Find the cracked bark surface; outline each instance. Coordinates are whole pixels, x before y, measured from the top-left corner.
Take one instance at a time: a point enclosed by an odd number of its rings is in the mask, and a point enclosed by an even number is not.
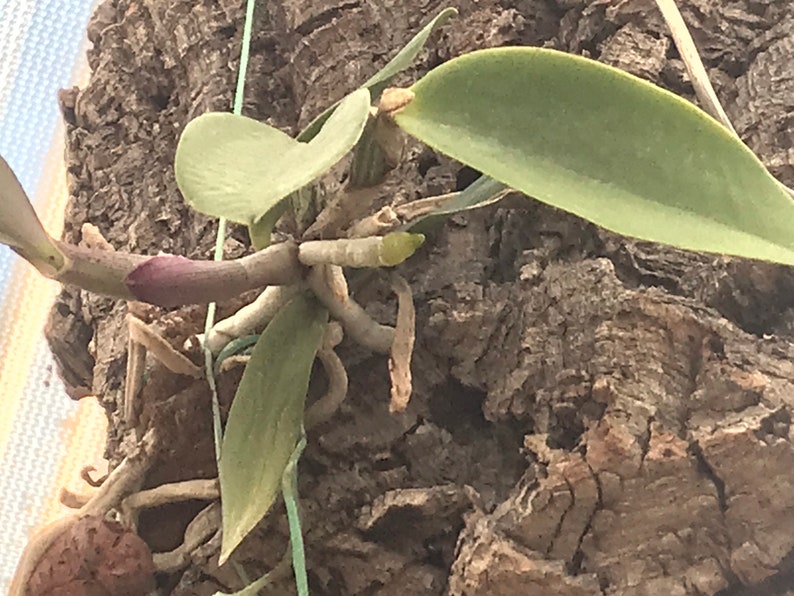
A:
[[[685,252],[622,238],[528,199],[454,218],[400,272],[413,284],[418,326],[413,398],[406,414],[389,416],[387,362],[349,345],[344,355],[350,376],[349,398],[332,421],[311,434],[301,465],[301,492],[312,594],[722,594],[783,594],[794,586],[794,363],[794,276],[789,268]],[[231,105],[243,17],[239,0],[157,2],[110,0],[100,6],[90,26],[92,78],[88,88],[61,94],[68,131],[67,161],[72,195],[64,237],[77,243],[83,222],[95,223],[114,247],[151,254],[161,251],[209,258],[216,224],[190,211],[178,194],[171,165],[178,133],[193,115]],[[292,131],[372,74],[443,4],[437,1],[289,0],[258,5],[245,113]],[[508,44],[544,45],[601,59],[692,98],[683,66],[651,1],[460,0],[460,16],[433,39],[417,64],[418,74],[470,49]],[[794,5],[770,0],[687,0],[680,3],[722,101],[741,136],[783,182],[794,185],[794,70]],[[131,440],[120,421],[126,342],[123,305],[66,288],[53,310],[48,337],[72,393],[96,392],[111,416],[107,455],[117,462]],[[171,438],[146,484],[214,476],[209,398],[203,385],[161,375],[146,386],[144,416]],[[415,144],[382,195],[402,200],[448,192],[472,173]],[[160,580],[165,593],[187,595],[242,587],[232,568],[217,568],[218,537],[195,550],[188,570]],[[286,524],[278,507],[235,555],[253,577],[276,564],[286,544]],[[155,511],[141,519],[141,534],[156,551],[175,547],[198,504]],[[188,308],[169,313],[149,312],[175,344],[202,327],[203,308]],[[383,300],[387,281],[378,279],[358,296],[379,319],[393,323],[394,304]],[[244,231],[232,229],[227,255],[248,251]],[[223,404],[227,406],[240,373],[221,377]],[[278,595],[294,589],[288,580],[273,589]]]

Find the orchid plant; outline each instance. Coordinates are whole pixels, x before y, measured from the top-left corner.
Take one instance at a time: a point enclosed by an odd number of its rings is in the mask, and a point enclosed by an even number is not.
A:
[[[789,190],[771,176],[757,157],[722,123],[684,99],[629,74],[594,61],[548,49],[524,47],[485,49],[451,59],[406,88],[387,88],[392,77],[410,65],[432,32],[456,13],[449,8],[434,18],[383,70],[317,117],[296,139],[267,124],[234,113],[207,113],[188,123],[181,135],[175,159],[176,179],[186,201],[198,211],[247,226],[256,253],[230,261],[195,261],[174,255],[146,256],[86,249],[55,240],[45,232],[9,166],[0,159],[0,239],[49,278],[105,295],[168,307],[225,300],[251,289],[266,287],[260,298],[200,336],[209,353],[222,359],[240,347],[230,344],[260,331],[235,398],[218,445],[223,527],[221,562],[226,559],[269,510],[281,491],[294,495],[294,483],[284,479],[293,472],[303,445],[303,428],[329,419],[346,392],[347,378],[333,350],[344,332],[370,349],[390,355],[393,412],[404,408],[410,395],[410,365],[414,321],[409,287],[398,275],[392,279],[399,306],[396,329],[373,321],[347,292],[346,269],[392,267],[410,257],[425,238],[411,231],[418,222],[490,203],[514,191],[580,216],[611,231],[680,248],[794,265],[794,205]],[[483,173],[483,177],[463,191],[371,212],[380,184],[400,161],[404,133]],[[310,209],[313,200],[322,195],[318,180],[352,152],[347,185],[318,212]],[[304,402],[314,359],[319,357],[329,378],[329,394],[306,411]],[[275,225],[290,220],[291,238],[271,244]],[[298,588],[305,590],[305,569]]]

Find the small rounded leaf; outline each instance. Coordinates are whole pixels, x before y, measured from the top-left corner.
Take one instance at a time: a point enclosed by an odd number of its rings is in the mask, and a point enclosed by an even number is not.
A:
[[[251,225],[288,195],[307,185],[330,169],[355,146],[369,117],[370,97],[368,90],[360,89],[347,96],[325,123],[317,136],[307,143],[299,142],[275,128],[247,117],[221,112],[204,114],[188,123],[180,138],[175,159],[175,170],[177,182],[187,202],[198,211],[214,217],[223,217],[242,224]]]

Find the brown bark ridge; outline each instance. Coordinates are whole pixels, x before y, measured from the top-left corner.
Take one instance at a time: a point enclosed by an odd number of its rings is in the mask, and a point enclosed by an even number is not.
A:
[[[343,354],[351,376],[349,397],[333,420],[310,434],[299,478],[312,594],[609,595],[783,594],[794,586],[794,344],[794,277],[787,267],[700,255],[624,239],[533,201],[454,217],[400,272],[411,282],[417,305],[417,350],[413,367],[415,394],[405,414],[389,415],[387,360],[351,347]],[[89,27],[92,79],[86,88],[61,95],[68,128],[67,161],[72,195],[64,238],[75,243],[82,223],[95,223],[115,247],[151,254],[162,250],[191,257],[208,257],[216,225],[186,207],[175,185],[172,163],[177,135],[190,118],[208,109],[229,109],[238,59],[244,3],[238,0],[108,0],[100,6]],[[245,113],[294,132],[322,108],[363,81],[443,5],[438,0],[286,0],[258,3]],[[593,57],[619,66],[691,98],[691,88],[659,14],[650,0],[459,0],[460,16],[435,37],[418,62],[418,74],[470,49],[511,44],[544,45]],[[772,0],[688,0],[680,2],[722,101],[742,137],[785,183],[794,184],[794,4]],[[129,438],[118,417],[125,362],[124,305],[66,288],[52,312],[49,338],[70,389],[99,394],[111,418],[107,455],[118,462]],[[144,414],[169,440],[146,484],[214,475],[208,396],[203,384],[163,377],[146,385]],[[402,200],[446,192],[472,173],[414,144],[387,191]],[[217,568],[218,536],[194,550],[186,571],[161,579],[165,594],[205,594],[242,587],[231,567]],[[277,563],[287,543],[283,511],[277,507],[234,555],[252,577]],[[140,532],[155,551],[173,548],[199,503],[143,515]],[[201,327],[202,308],[149,313],[176,344]],[[395,303],[382,300],[386,281],[378,280],[358,297],[382,322],[394,322]],[[228,253],[247,251],[243,233],[232,230]],[[236,379],[220,379],[226,404]],[[295,590],[285,579],[273,593]]]

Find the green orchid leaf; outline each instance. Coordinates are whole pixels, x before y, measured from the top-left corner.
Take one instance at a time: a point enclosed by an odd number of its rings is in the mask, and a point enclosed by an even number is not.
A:
[[[304,402],[313,362],[323,336],[327,320],[327,312],[309,296],[299,295],[291,301],[275,316],[257,341],[231,407],[224,436],[219,464],[223,525],[221,563],[225,560],[270,509],[280,490],[283,473],[301,436]]]
[[[363,87],[369,88],[373,97],[379,97],[381,92],[386,88],[393,77],[411,66],[431,35],[451,18],[459,13],[455,8],[449,7],[444,9],[428,23],[399,51],[397,55],[378,72],[364,83]]]
[[[509,189],[502,183],[484,175],[478,178],[466,188],[455,193],[455,196],[442,206],[427,214],[405,224],[400,230],[409,230],[413,232],[429,233],[451,215],[461,212],[487,206],[502,199]]]
[[[451,18],[459,13],[455,8],[448,7],[440,12],[427,24],[379,71],[364,83],[361,88],[369,89],[372,97],[377,99],[395,75],[411,66],[431,35]],[[337,107],[338,104],[334,104],[318,116],[299,134],[298,139],[302,141],[307,141],[313,138]]]
[[[197,210],[210,216],[223,217],[236,222],[251,225],[291,193],[308,184],[326,172],[356,145],[369,116],[370,94],[365,88],[347,96],[324,125],[317,136],[308,143],[299,142],[275,128],[249,118],[228,113],[207,113],[191,121],[182,133],[176,152],[175,169],[177,182],[187,202]]]
[[[289,209],[289,200],[283,200],[264,213],[260,218],[248,226],[249,237],[253,248],[258,251],[266,248],[270,245],[272,232],[281,216]],[[296,195],[291,193],[290,198]]]
[[[686,249],[760,259],[794,265],[794,204],[782,185],[769,174],[757,157],[722,125],[686,100],[626,73],[584,58],[540,48],[502,48],[473,52],[445,63],[412,86],[416,98],[393,116],[400,127],[423,142],[517,190],[621,234]]]
[[[450,215],[474,208],[483,204],[489,204],[498,197],[502,195],[507,189],[505,185],[487,176],[481,176],[462,191],[458,192],[456,197],[452,199],[442,207],[432,212],[428,217],[443,216]]]
[[[453,8],[447,8],[442,11],[415,35],[398,53],[389,63],[363,84],[360,88],[369,89],[372,97],[377,98],[393,77],[400,72],[411,66],[432,33],[443,25],[453,16],[457,14],[457,10]],[[325,123],[336,110],[338,102],[325,110],[310,123],[297,137],[298,141],[307,142],[313,140]],[[303,232],[314,219],[310,218],[307,222],[300,214],[310,206],[306,195],[300,196],[296,194],[293,199],[299,233]],[[269,236],[270,232],[282,213],[274,209],[262,218],[267,221],[260,224],[254,232],[261,244],[262,239]]]
[[[0,156],[0,243],[8,245],[37,268],[43,275],[51,277],[64,267],[65,260],[63,255],[42,225],[33,208],[23,188],[10,167],[2,156]]]
[[[290,534],[290,543],[292,552],[293,566],[296,576],[296,583],[299,594],[309,594],[305,568],[305,558],[299,513],[297,481],[297,467],[298,461],[306,445],[305,435],[302,434],[289,459],[282,475],[281,485],[287,511]],[[232,593],[217,592],[212,596],[257,596],[263,588],[274,581],[273,575],[278,572],[274,569],[260,577],[239,591]]]

